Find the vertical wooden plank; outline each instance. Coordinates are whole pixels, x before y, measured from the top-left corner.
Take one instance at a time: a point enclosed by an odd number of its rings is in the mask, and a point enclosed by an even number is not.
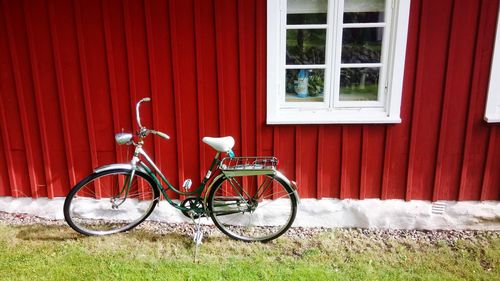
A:
[[[87,64],[86,45],[84,37],[84,27],[82,21],[82,15],[81,4],[77,1],[75,1],[74,8],[76,30],[78,49],[82,79],[82,90],[84,101],[86,121],[90,148],[92,167],[97,167],[98,166],[96,142],[94,124],[92,104],[90,98],[90,84]],[[95,192],[97,198],[101,197],[101,187],[100,182],[97,182]]]
[[[8,175],[8,185],[5,183],[0,191],[0,195],[17,197],[19,196],[18,187],[20,185],[19,180],[16,176],[16,171],[20,170],[18,165],[15,165],[14,157],[9,132],[9,126],[12,122],[9,120],[8,113],[6,109],[8,105],[11,107],[10,100],[6,93],[15,93],[14,77],[13,79],[12,66],[10,58],[8,42],[5,40],[0,40],[0,65],[2,65],[2,75],[0,75],[0,98],[2,102],[0,102],[0,130],[2,142],[2,151],[5,158],[6,164],[3,175]],[[0,11],[1,18],[0,19],[0,38],[7,38],[5,27],[5,18],[4,13]],[[3,11],[3,2],[1,7]],[[9,115],[11,119],[13,115]],[[19,118],[14,118],[15,120]]]
[[[256,143],[255,135],[256,133],[256,125],[254,121],[256,109],[255,97],[256,93],[256,55],[255,51],[256,45],[256,5],[254,0],[240,0],[239,11],[240,41],[240,46],[243,46],[240,50],[240,57],[241,57],[239,66],[241,70],[242,81],[240,82],[241,96],[240,102],[245,111],[244,123],[246,123],[246,128],[241,130],[247,134],[242,137],[246,144],[246,153],[249,155],[255,155]]]
[[[198,91],[199,101],[198,105],[200,110],[199,119],[200,124],[203,128],[200,132],[200,138],[206,136],[210,136],[214,137],[219,136],[219,128],[220,116],[217,91],[217,60],[216,55],[215,24],[214,5],[213,1],[195,1],[195,11],[194,11],[196,43],[196,63]],[[205,172],[215,153],[212,148],[200,141],[200,159],[202,168],[201,173]]]
[[[199,121],[203,128],[200,132],[200,137],[207,136],[219,136],[219,112],[218,107],[217,62],[217,58],[215,34],[215,14],[213,1],[195,1],[195,13],[196,45],[196,63],[198,90],[200,101],[199,103],[200,111],[203,112]],[[213,154],[213,150],[206,145],[204,145],[201,151],[205,156],[201,158],[206,161],[212,159]]]
[[[488,143],[487,156],[484,170],[483,175],[483,183],[481,189],[481,195],[480,200],[500,200],[500,132],[499,127],[491,127],[490,135]]]
[[[449,47],[447,67],[447,73],[445,79],[444,99],[442,109],[440,130],[436,164],[436,172],[434,182],[434,186],[433,201],[438,200],[454,200],[458,199],[458,191],[460,183],[460,170],[462,158],[466,120],[466,114],[469,106],[468,101],[470,90],[473,61],[474,43],[476,35],[478,13],[479,9],[479,2],[475,1],[456,1],[453,10],[453,19],[451,29],[451,37]]]
[[[408,158],[410,131],[413,103],[415,92],[415,79],[418,59],[420,52],[418,47],[420,38],[421,20],[421,5],[422,1],[411,1],[409,26],[408,30],[406,54],[405,71],[403,82],[403,89],[401,109],[401,115],[402,123],[395,125],[389,125],[386,130],[384,158],[381,199],[401,199],[405,198],[408,200],[409,196],[406,196],[408,164]]]
[[[16,7],[9,6],[12,2],[6,1],[2,1],[3,6],[4,16],[6,20],[7,38],[9,44],[15,84],[17,94],[17,105],[19,109],[26,154],[26,162],[28,166],[28,172],[30,184],[30,195],[25,191],[20,191],[20,196],[30,196],[36,198],[40,196],[38,190],[39,184],[44,184],[39,181],[37,174],[37,164],[35,164],[35,157],[34,136],[37,132],[30,127],[30,116],[27,115],[31,112],[28,108],[28,95],[32,92],[31,84],[23,78],[22,64],[21,60],[26,61],[26,58],[18,53],[26,46],[19,46],[15,43],[23,39],[16,40],[15,36],[22,36],[24,31],[16,30],[16,28],[23,28],[18,24],[16,27],[14,21],[22,19],[22,8],[18,6],[16,11]],[[25,67],[24,72],[28,71]],[[21,4],[19,1],[17,4]]]
[[[194,183],[199,181],[199,153],[198,118],[188,118],[189,114],[196,114],[198,107],[197,98],[195,50],[194,19],[194,5],[193,1],[189,1],[179,2],[171,1],[169,8],[171,28],[171,43],[173,66],[174,87],[176,102],[176,110],[177,134],[180,141],[178,142],[180,150],[184,150],[180,156],[180,164],[184,169],[186,174],[193,178]],[[185,154],[189,157],[191,161],[184,161]],[[180,177],[181,181],[185,177]],[[180,148],[185,145],[184,149]],[[181,17],[176,15],[184,15]]]
[[[145,22],[142,1],[129,0],[123,2],[123,15],[125,35],[126,52],[126,56],[128,64],[128,71],[130,95],[130,102],[132,119],[133,127],[137,127],[136,114],[136,110],[135,106],[138,101],[145,97],[150,97],[150,90],[148,62],[148,54],[145,30],[144,26]],[[150,128],[152,125],[152,105],[150,101],[141,104],[140,113],[141,125]],[[153,141],[149,138],[145,141],[144,148],[153,160],[156,158],[154,148]],[[156,103],[153,99],[152,103]]]
[[[109,17],[110,11],[109,5],[110,1],[101,1],[101,6],[103,21],[103,25],[105,44],[106,51],[107,71],[109,83],[109,90],[111,106],[111,112],[113,123],[113,128],[115,133],[119,133],[121,129],[120,122],[120,115],[119,100],[120,96],[118,91],[117,78],[115,64],[115,55],[112,37],[111,21]],[[129,160],[120,152],[119,145],[115,142],[114,146],[115,148],[115,161],[119,163]]]
[[[36,109],[38,124],[40,129],[41,141],[41,147],[43,159],[42,159],[45,169],[45,176],[47,191],[46,191],[49,198],[53,198],[55,195],[54,181],[52,181],[53,175],[52,168],[52,163],[49,148],[48,127],[46,121],[45,107],[42,101],[43,95],[41,81],[39,70],[39,60],[38,55],[35,49],[40,50],[41,45],[35,43],[34,33],[35,33],[32,21],[33,18],[40,18],[33,15],[28,8],[41,3],[38,2],[31,5],[23,4],[24,12],[29,55],[31,64],[32,75],[33,79],[34,93],[36,104]],[[43,7],[38,6],[36,10],[40,11]],[[38,23],[37,26],[40,27],[42,23]]]
[[[235,150],[236,154],[241,154],[241,128],[240,123],[241,119],[240,97],[239,93],[240,89],[239,81],[240,77],[239,69],[238,38],[238,18],[236,1],[219,0],[215,0],[215,22],[217,62],[217,72],[220,108],[222,115],[221,126],[222,134],[233,136],[236,141]]]
[[[409,157],[407,190],[406,199],[421,199],[428,200],[432,199],[432,193],[437,147],[437,140],[439,132],[438,122],[442,104],[443,83],[446,73],[446,59],[448,50],[452,3],[448,1],[441,1],[437,2],[422,2],[421,38],[419,45],[419,57],[417,71],[411,133]],[[429,70],[428,65],[435,66]]]
[[[317,161],[316,165],[317,169],[316,171],[317,185],[317,199],[323,198],[325,193],[325,189],[326,189],[324,182],[325,174],[325,170],[323,166],[325,156],[323,155],[324,151],[325,126],[319,126],[318,132],[317,155]]]
[[[474,55],[474,60],[471,91],[469,102],[469,110],[467,116],[467,125],[465,133],[465,147],[463,153],[463,158],[458,199],[461,200],[479,200],[481,197],[481,188],[483,180],[483,174],[485,167],[487,148],[486,144],[488,140],[489,128],[483,120],[487,89],[489,81],[489,75],[495,32],[494,28],[498,14],[498,1],[481,1],[479,20]]]
[[[132,127],[138,130],[136,120],[135,104],[141,99],[137,97],[136,75],[135,74],[136,70],[135,65],[135,59],[133,55],[133,50],[132,27],[129,4],[130,6],[130,1],[123,1],[123,7],[122,5],[123,12],[123,16],[125,36],[126,52],[126,56],[128,68],[130,103],[131,111],[130,109],[132,123]]]
[[[383,163],[385,139],[385,127],[374,125],[365,125],[362,129],[361,159],[360,166],[361,164],[360,183],[360,199],[371,198],[381,198],[382,171]]]
[[[171,59],[173,67],[173,84],[175,119],[175,134],[178,139],[177,144],[178,178],[179,184],[184,178],[184,171],[185,167],[184,162],[183,144],[182,140],[183,130],[181,122],[182,118],[181,101],[180,97],[181,93],[179,63],[178,47],[176,46],[175,41],[177,37],[176,8],[175,1],[169,1],[169,13],[168,15],[170,20],[169,22],[170,30],[171,38],[170,36]]]
[[[53,47],[51,36],[50,19],[48,9],[48,3],[44,1],[38,1],[34,3],[25,2],[26,19],[28,35],[28,44],[33,76],[35,100],[37,105],[38,121],[38,125],[40,129],[42,156],[45,163],[46,181],[49,191],[47,195],[51,198],[56,196],[65,195],[69,185],[68,172],[64,147],[62,124],[57,92],[58,93],[53,54]]]
[[[303,159],[302,159],[300,151],[302,150],[302,141],[300,137],[302,134],[302,126],[296,126],[295,133],[295,178],[298,185],[300,186],[301,190],[300,194],[303,195],[307,192],[307,186],[303,185],[302,178],[303,173],[302,168]]]
[[[168,17],[169,11],[168,3],[161,0],[149,0],[145,2],[145,7],[149,56],[152,94],[154,98],[153,103],[153,109],[155,121],[155,128],[172,136],[169,141],[159,140],[161,141],[158,145],[159,150],[155,153],[157,161],[161,159],[159,166],[171,183],[175,186],[179,186],[177,163],[177,151],[176,146],[177,141],[182,141],[174,134],[176,121],[174,106],[174,99],[172,75],[172,67],[170,43],[171,37]],[[176,196],[174,192],[169,191],[169,197]]]
[[[360,184],[361,143],[362,133],[361,127],[353,125],[344,125],[342,132],[342,159],[341,186],[340,197],[341,199],[352,198],[359,198]]]
[[[255,1],[247,0],[241,0],[237,2],[238,44],[238,52],[239,56],[238,61],[239,83],[239,104],[241,124],[241,139],[242,155],[255,155],[255,124],[254,120],[255,114],[255,74],[256,68],[255,53],[256,33],[255,29],[256,17],[256,8]],[[275,148],[274,155],[278,156],[280,148]],[[283,132],[280,130],[279,135]]]
[[[266,0],[258,0],[256,3],[256,47],[255,49],[256,55],[256,119],[257,155],[270,155],[272,152],[273,127],[266,125],[266,76],[267,67],[266,62]],[[299,172],[295,172],[298,183],[300,180],[297,176]],[[296,171],[300,169],[300,167],[296,167]],[[295,163],[299,163],[298,158]]]
[[[131,0],[123,2],[123,8],[125,32],[128,66],[128,74],[130,82],[129,86],[130,90],[132,110],[133,115],[136,116],[135,104],[143,98],[151,96],[150,89],[150,77],[148,65],[148,55],[146,33],[144,14],[144,6],[141,1]],[[140,109],[140,115],[141,125],[147,128],[152,128],[152,123],[152,103],[148,102],[142,103]],[[155,155],[153,136],[145,140],[143,148],[154,161]],[[141,189],[145,188],[143,184],[138,187]]]
[[[63,41],[66,52],[73,50],[72,46],[60,30],[58,31],[56,26],[63,27],[67,27],[67,24],[59,24],[62,20],[71,18],[73,21],[73,14],[68,12],[72,9],[64,10],[65,6],[53,1],[48,1],[49,22],[51,35],[56,78],[57,82],[58,101],[60,110],[60,117],[62,121],[62,125],[67,167],[70,186],[65,191],[62,195],[66,194],[70,187],[76,185],[78,178],[77,174],[78,164],[84,162],[80,154],[78,163],[74,161],[73,145],[76,142],[71,133],[71,127],[79,127],[76,118],[70,118],[71,109],[66,105],[70,103],[67,98],[66,93],[70,92],[74,95],[80,95],[77,91],[70,90],[78,84],[68,78],[68,66],[63,64],[67,58],[60,49]],[[62,15],[66,16],[63,19]],[[74,70],[74,67],[69,69]],[[78,137],[76,140],[80,140]]]
[[[295,159],[296,155],[295,136],[295,128],[291,126],[281,126],[274,129],[279,132],[279,140],[274,139],[274,144],[278,146],[275,147],[274,155],[279,158],[279,170],[291,180],[297,180],[295,173],[296,162]],[[301,185],[298,189],[302,190]]]
[[[196,10],[196,2],[193,2],[192,11],[193,16],[192,19],[192,23],[194,36],[193,40],[194,44],[194,58],[193,68],[195,69],[194,74],[194,79],[196,82],[196,95],[197,109],[198,137],[196,141],[198,148],[198,154],[191,157],[198,157],[198,170],[200,182],[206,174],[208,164],[204,160],[204,155],[202,155],[202,152],[205,147],[201,140],[203,135],[205,131],[205,127],[206,115],[204,105],[205,101],[205,97],[199,90],[199,81],[198,74],[199,72],[197,68],[199,64],[197,62],[197,52],[198,48],[196,23],[197,23],[196,17],[197,17]]]
[[[318,139],[318,162],[317,166],[318,180],[318,198],[326,197],[327,198],[340,198],[341,161],[342,157],[342,126],[332,126],[326,125],[320,127]]]
[[[11,147],[8,134],[7,127],[7,119],[4,107],[3,101],[0,105],[0,119],[2,144],[3,148],[2,151],[5,156],[6,163],[6,167],[1,171],[5,171],[8,176],[9,185],[3,184],[0,196],[10,196],[17,197],[19,196],[17,178],[15,173],[16,167],[14,164],[12,153],[10,147]],[[3,97],[2,95],[2,100],[4,100]]]
[[[135,117],[133,115],[133,109],[131,104],[135,102],[130,99],[130,81],[128,68],[127,49],[123,10],[123,1],[112,0],[114,1],[102,1],[101,5],[105,41],[104,44],[106,52],[106,60],[108,68],[107,74],[109,83],[109,89],[111,112],[110,116],[113,122],[110,126],[115,128],[114,133],[122,131],[129,132],[134,132]],[[114,142],[116,158],[120,162],[129,162],[130,160],[133,148],[128,146],[119,146]]]
[[[147,39],[145,21],[144,6],[141,1],[131,0],[123,2],[123,8],[125,32],[129,77],[130,82],[131,106],[133,106],[133,120],[135,120],[135,104],[141,99],[145,97],[150,97],[150,74],[148,64],[148,58]],[[143,103],[141,106],[141,124],[149,128],[152,126],[152,107],[151,103]],[[154,153],[152,141],[150,140],[144,144],[146,149],[154,159]]]
[[[273,134],[273,150],[274,148],[273,155],[275,156],[279,154],[279,150],[280,146],[279,147],[280,139],[280,128],[275,128]],[[277,195],[279,191],[277,189],[277,184],[273,183],[272,190],[272,198],[270,199],[275,199],[279,198],[275,195]],[[260,187],[261,183],[259,183],[259,185]],[[249,183],[245,184],[248,185],[248,184]]]
[[[160,122],[160,117],[159,115],[161,110],[160,108],[161,106],[159,98],[159,93],[157,71],[157,63],[156,65],[157,57],[156,48],[154,48],[153,41],[153,31],[151,9],[151,1],[146,1],[143,3],[144,7],[144,15],[146,34],[146,39],[148,54],[148,62],[150,77],[150,84],[152,103],[152,129],[160,130],[158,126]],[[153,138],[153,142],[155,155],[162,155],[160,143],[160,138],[156,136],[152,136]],[[156,157],[155,161],[160,167],[164,167],[162,157]]]
[[[297,160],[296,164],[301,177],[296,180],[300,180],[301,194],[306,198],[316,198],[317,188],[317,167],[316,165],[318,162],[317,158],[318,154],[318,126],[301,126],[297,130]]]
[[[3,138],[3,134],[4,133],[0,132],[0,196],[11,196],[11,192],[12,188],[11,187],[9,175],[8,160],[6,155],[5,154],[4,143]],[[4,114],[0,112],[0,126],[2,123],[1,119]],[[0,111],[4,109],[0,107]]]
[[[52,49],[52,54],[54,62],[55,74],[57,82],[57,100],[59,108],[60,117],[62,125],[64,144],[64,151],[65,155],[70,187],[76,185],[76,180],[75,169],[73,169],[73,154],[69,144],[71,139],[69,129],[69,122],[67,116],[67,111],[62,93],[64,90],[64,83],[61,76],[62,69],[61,68],[61,61],[59,49],[59,43],[58,36],[55,30],[54,17],[55,17],[54,6],[54,2],[47,1],[48,17],[48,22],[50,30],[50,34]],[[61,190],[61,193],[65,193],[68,188]]]

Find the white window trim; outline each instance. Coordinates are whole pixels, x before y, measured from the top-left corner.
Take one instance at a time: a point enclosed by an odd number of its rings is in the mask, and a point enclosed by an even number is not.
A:
[[[484,120],[487,122],[490,123],[500,123],[500,9],[499,11],[499,17],[497,20],[496,36],[494,48],[493,53],[492,65],[491,69],[489,87],[487,100]]]
[[[400,112],[406,49],[410,4],[410,0],[386,0],[393,9],[391,20],[386,24],[391,25],[390,32],[390,43],[388,51],[389,57],[386,64],[387,70],[380,75],[387,75],[386,85],[387,91],[381,107],[339,107],[335,104],[324,108],[330,98],[334,99],[333,95],[325,96],[326,101],[315,107],[309,103],[304,103],[302,108],[300,103],[291,107],[283,107],[279,95],[281,87],[283,62],[281,60],[283,56],[281,52],[282,28],[286,22],[285,5],[287,0],[267,0],[267,124],[316,124],[397,123],[401,123]],[[329,0],[334,4],[335,0]],[[326,78],[325,83],[330,79]]]

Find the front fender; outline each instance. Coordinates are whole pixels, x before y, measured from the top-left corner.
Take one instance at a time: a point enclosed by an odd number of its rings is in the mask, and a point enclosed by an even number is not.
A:
[[[111,164],[102,166],[95,169],[94,168],[94,173],[97,173],[110,170],[117,169],[133,170],[134,169],[132,165],[129,163],[117,163],[115,164]],[[136,166],[135,169],[137,171],[144,172],[142,173],[148,174],[147,173],[142,167],[138,166]]]

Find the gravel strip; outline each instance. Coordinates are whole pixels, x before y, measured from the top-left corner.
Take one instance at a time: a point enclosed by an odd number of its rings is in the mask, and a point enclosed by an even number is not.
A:
[[[450,246],[454,246],[459,240],[463,240],[487,245],[490,239],[500,239],[500,231],[457,230],[411,230],[389,229],[372,229],[350,228],[336,228],[335,235],[341,239],[351,240],[358,238],[368,238],[375,242],[386,244],[390,239],[404,243],[409,242],[418,244],[423,243],[435,245],[444,243]],[[68,224],[63,220],[59,220],[49,219],[27,214],[15,213],[9,213],[0,211],[0,223],[17,226],[38,224],[43,225],[53,225],[64,226]],[[165,234],[174,233],[187,236],[191,236],[194,231],[194,224],[190,223],[171,223],[152,221],[147,220],[136,228],[139,229],[150,231],[156,234]],[[284,235],[288,237],[301,239],[314,237],[333,230],[329,228],[316,228],[292,227]],[[204,234],[211,236],[224,236],[214,225],[203,225]]]

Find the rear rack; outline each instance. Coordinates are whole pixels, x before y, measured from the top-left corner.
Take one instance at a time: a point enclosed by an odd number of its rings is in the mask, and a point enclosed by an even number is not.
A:
[[[223,158],[218,167],[223,171],[244,171],[265,170],[271,170],[276,171],[278,164],[279,160],[275,157],[227,157]]]

